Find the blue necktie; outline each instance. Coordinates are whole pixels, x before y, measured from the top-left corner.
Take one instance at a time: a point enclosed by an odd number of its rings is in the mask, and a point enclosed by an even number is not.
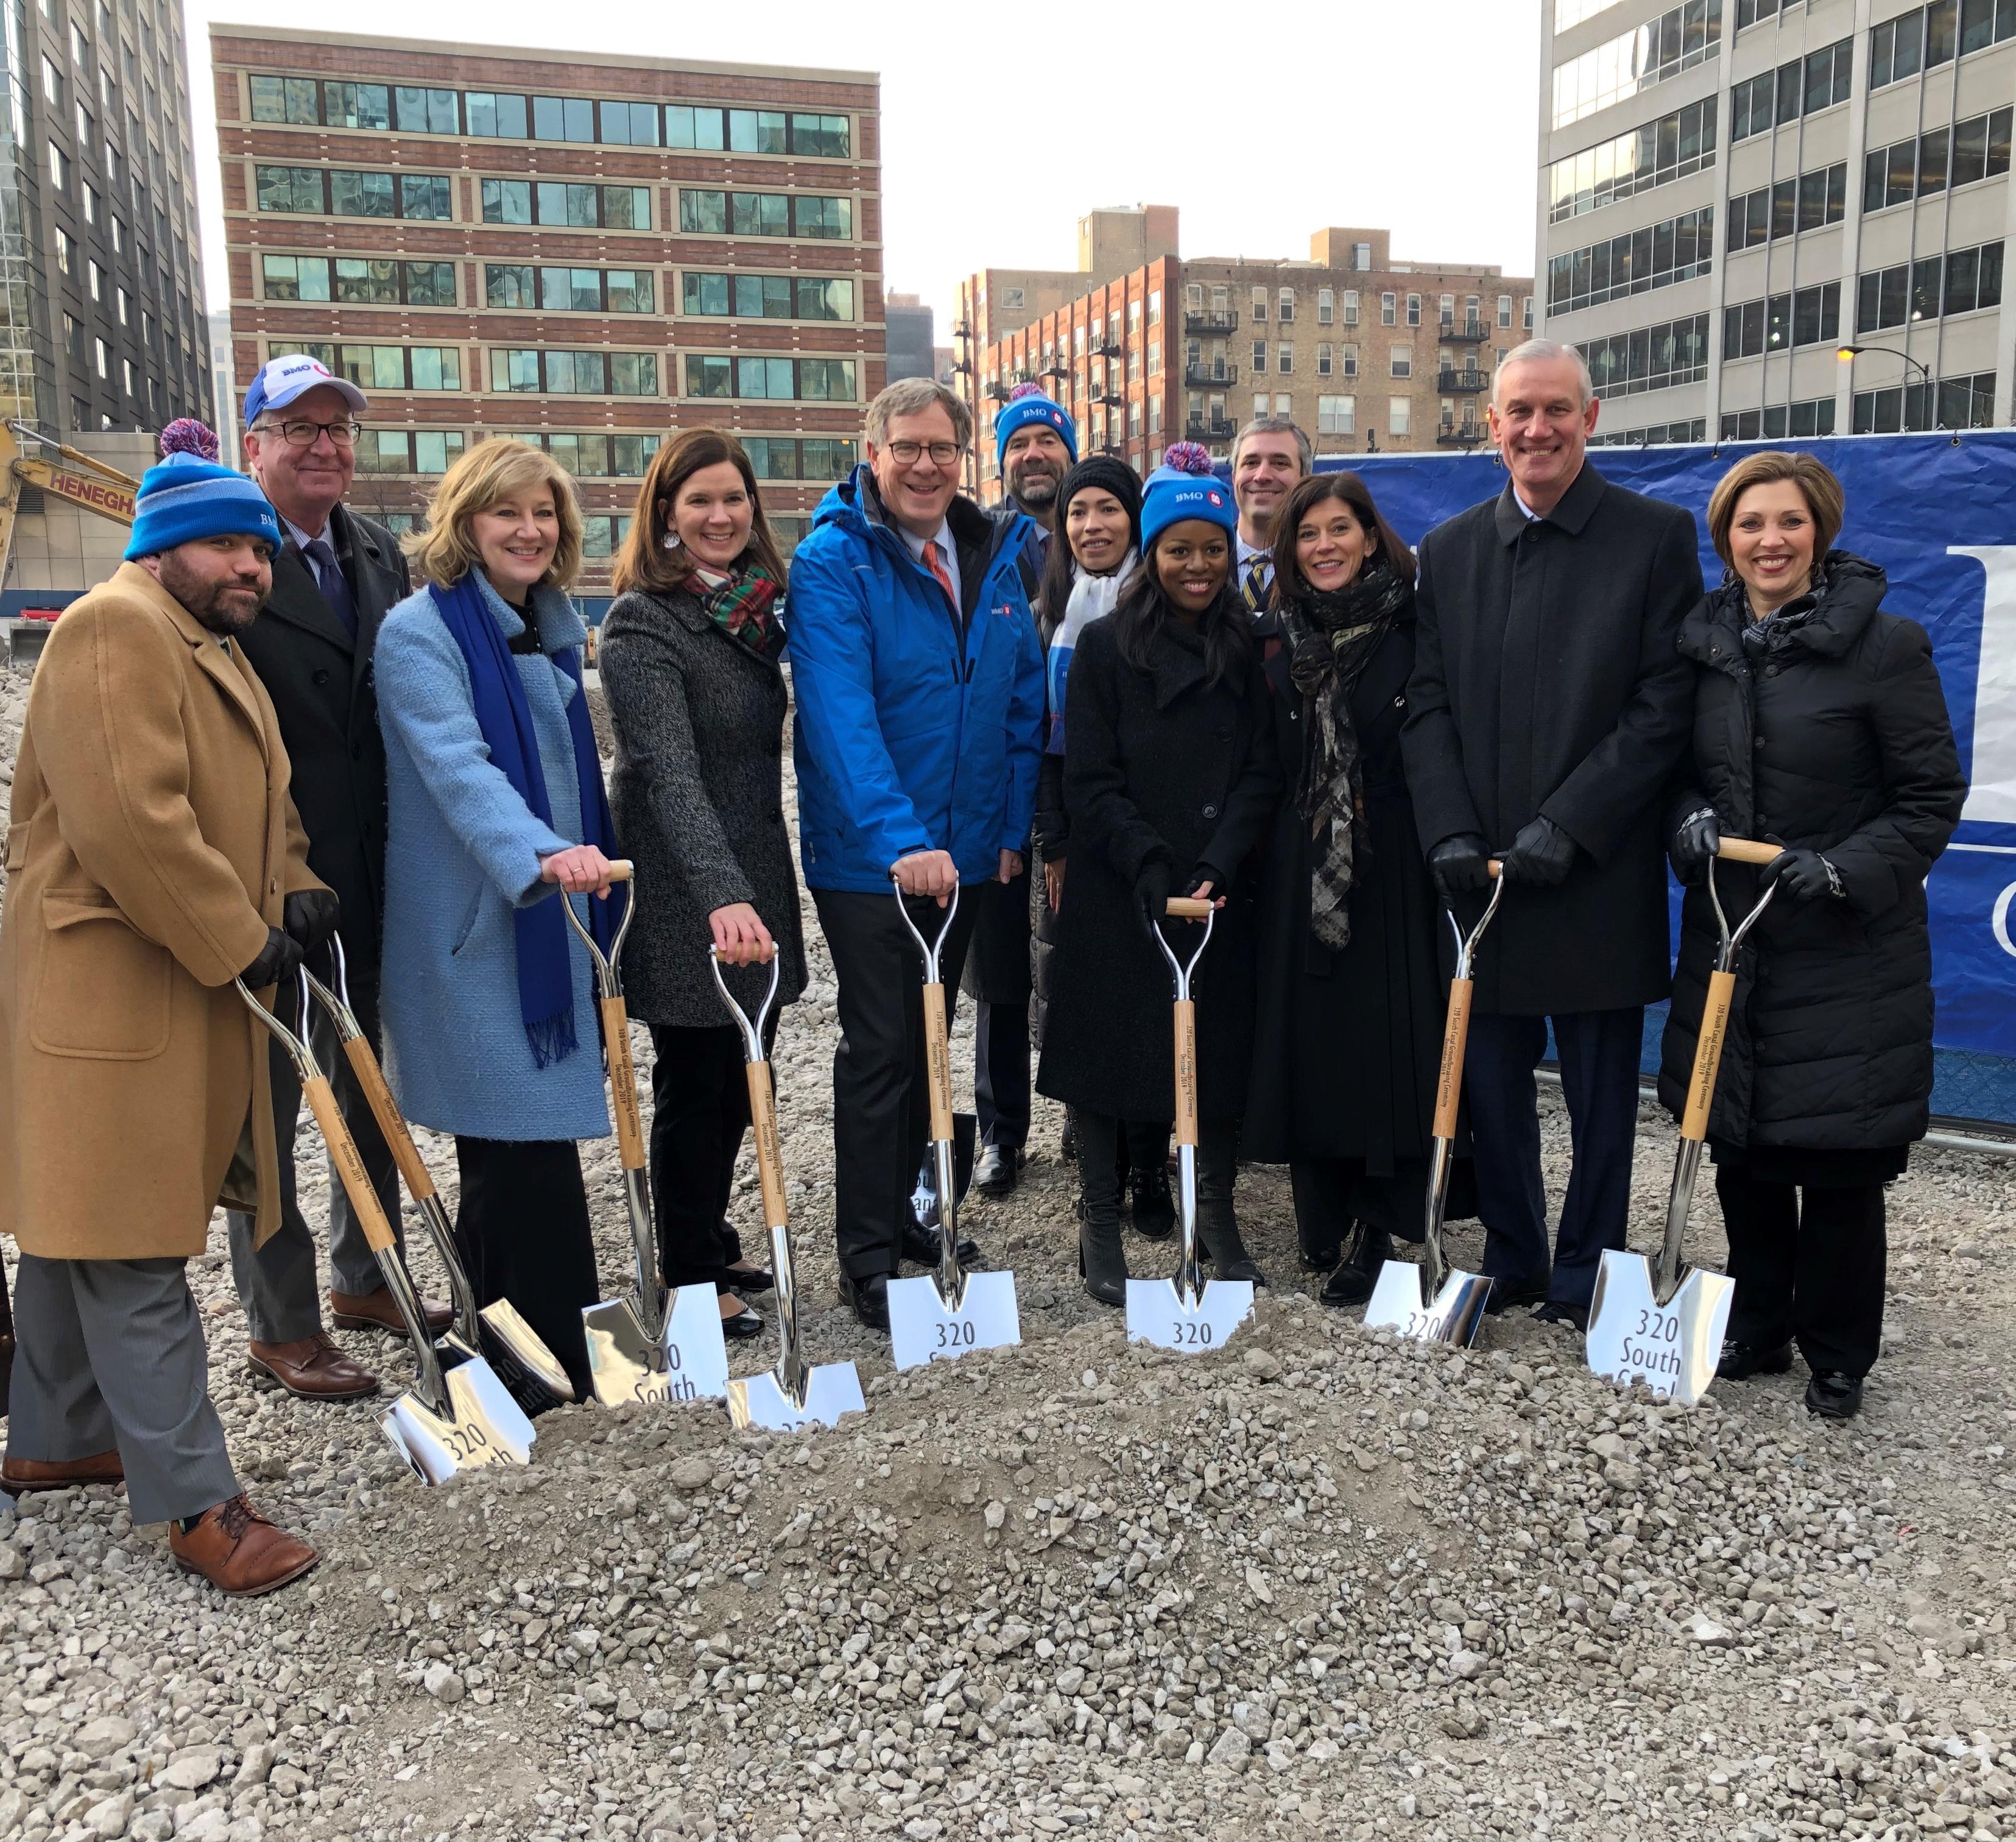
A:
[[[353,642],[358,637],[358,620],[351,592],[332,547],[326,539],[316,539],[301,547],[313,570],[323,598],[343,624]]]

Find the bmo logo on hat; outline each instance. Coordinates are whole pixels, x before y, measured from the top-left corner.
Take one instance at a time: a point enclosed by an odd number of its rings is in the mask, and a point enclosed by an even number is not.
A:
[[[1215,488],[1208,491],[1207,496],[1208,503],[1215,507],[1222,507],[1225,502],[1222,493]]]
[[[244,405],[245,427],[251,431],[261,417],[286,407],[312,391],[326,389],[335,391],[351,414],[361,414],[369,406],[363,391],[347,379],[337,376],[321,362],[307,354],[291,354],[271,359],[261,368],[247,391]]]

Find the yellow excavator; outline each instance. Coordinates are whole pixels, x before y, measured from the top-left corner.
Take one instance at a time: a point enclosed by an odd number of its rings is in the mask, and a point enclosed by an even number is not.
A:
[[[0,423],[0,586],[4,586],[11,553],[22,488],[31,486],[115,523],[130,527],[135,520],[138,481],[116,468],[48,437],[22,421],[9,420]],[[47,633],[44,621],[31,620],[9,625],[10,659],[17,665],[31,663]],[[54,460],[30,449],[52,451]]]

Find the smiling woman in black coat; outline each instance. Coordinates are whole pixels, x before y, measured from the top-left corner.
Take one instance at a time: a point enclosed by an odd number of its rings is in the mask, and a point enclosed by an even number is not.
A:
[[[1446,997],[1437,935],[1442,913],[1420,845],[1400,748],[1414,652],[1414,559],[1355,474],[1310,476],[1295,486],[1277,519],[1273,603],[1257,628],[1270,697],[1273,737],[1291,797],[1276,811],[1260,892],[1257,1029],[1240,1152],[1249,1160],[1288,1164],[1305,1263],[1329,1273],[1321,1297],[1332,1305],[1364,1302],[1396,1235],[1420,1238]],[[1449,1213],[1458,1217],[1475,1212],[1468,1158],[1456,1166]]]
[[[1887,580],[1876,567],[1832,545],[1845,512],[1839,481],[1812,455],[1764,452],[1741,461],[1718,485],[1709,508],[1710,534],[1731,574],[1683,624],[1679,646],[1696,670],[1691,784],[1676,802],[1671,856],[1689,889],[1660,1083],[1661,1100],[1683,1111],[1716,938],[1702,869],[1723,833],[1787,847],[1763,872],[1716,866],[1724,908],[1748,910],[1761,876],[1776,875],[1779,892],[1744,948],[1708,1133],[1737,1288],[1719,1373],[1730,1379],[1787,1370],[1795,1339],[1813,1372],[1806,1403],[1823,1417],[1851,1416],[1880,1349],[1885,1265],[1884,1184],[1904,1171],[1910,1144],[1924,1134],[1932,1076],[1933,1000],[1924,878],[1957,825],[1966,789],[1939,679],[1924,628],[1882,609]]]
[[[1234,514],[1229,491],[1211,476],[1205,451],[1177,443],[1146,487],[1142,517],[1143,563],[1112,615],[1092,621],[1077,640],[1067,687],[1064,788],[1071,842],[1039,1090],[1077,1109],[1084,1202],[1081,1252],[1089,1292],[1109,1304],[1125,1302],[1114,1143],[1121,1120],[1168,1119],[1175,1112],[1172,977],[1149,931],[1170,894],[1197,892],[1224,899],[1193,986],[1198,1035],[1200,1236],[1221,1278],[1262,1279],[1241,1242],[1233,1205],[1239,1112],[1244,1103],[1252,1029],[1253,938],[1251,895],[1240,876],[1280,791],[1250,616],[1229,582]],[[1194,948],[1196,923],[1164,922],[1180,956]]]

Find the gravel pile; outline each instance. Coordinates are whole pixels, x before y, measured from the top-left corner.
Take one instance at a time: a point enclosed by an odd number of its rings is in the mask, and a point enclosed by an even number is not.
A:
[[[965,1217],[995,1263],[1017,1271],[1025,1344],[904,1376],[835,1302],[830,1238],[831,975],[812,927],[815,984],[784,1022],[777,1078],[812,1353],[859,1364],[868,1415],[813,1436],[735,1435],[719,1407],[567,1411],[542,1419],[533,1466],[422,1488],[380,1442],[369,1406],[312,1408],[251,1385],[241,1361],[244,1328],[221,1250],[191,1270],[210,1325],[215,1394],[254,1499],[322,1548],[322,1569],[272,1599],[233,1605],[169,1570],[159,1530],[135,1530],[107,1492],[38,1497],[0,1524],[0,1837],[56,1839],[719,1838],[721,1842],[1025,1837],[1992,1838],[2016,1833],[2011,1359],[1996,1325],[2016,1275],[2007,1166],[1925,1153],[1893,1192],[1892,1343],[1861,1421],[1833,1428],[1807,1418],[1795,1377],[1719,1388],[1693,1412],[1622,1397],[1588,1375],[1565,1332],[1492,1320],[1472,1353],[1391,1344],[1305,1296],[1283,1173],[1242,1173],[1241,1210],[1276,1287],[1226,1350],[1193,1360],[1135,1350],[1072,1277],[1070,1180],[1046,1105],[1022,1189]],[[603,1273],[625,1271],[626,1237],[613,1151],[596,1147],[589,1168]],[[1671,1130],[1645,1118],[1637,1207],[1649,1242],[1671,1164]],[[391,1339],[344,1336],[395,1385],[409,1368]],[[1564,1175],[1566,1119],[1546,1101],[1550,1181]],[[1160,1272],[1171,1253],[1129,1238],[1136,1271]],[[19,687],[0,676],[0,723],[18,720]],[[735,1213],[760,1235],[752,1173]],[[738,1371],[772,1360],[769,1342],[734,1353]],[[423,1147],[452,1187],[449,1147]]]

